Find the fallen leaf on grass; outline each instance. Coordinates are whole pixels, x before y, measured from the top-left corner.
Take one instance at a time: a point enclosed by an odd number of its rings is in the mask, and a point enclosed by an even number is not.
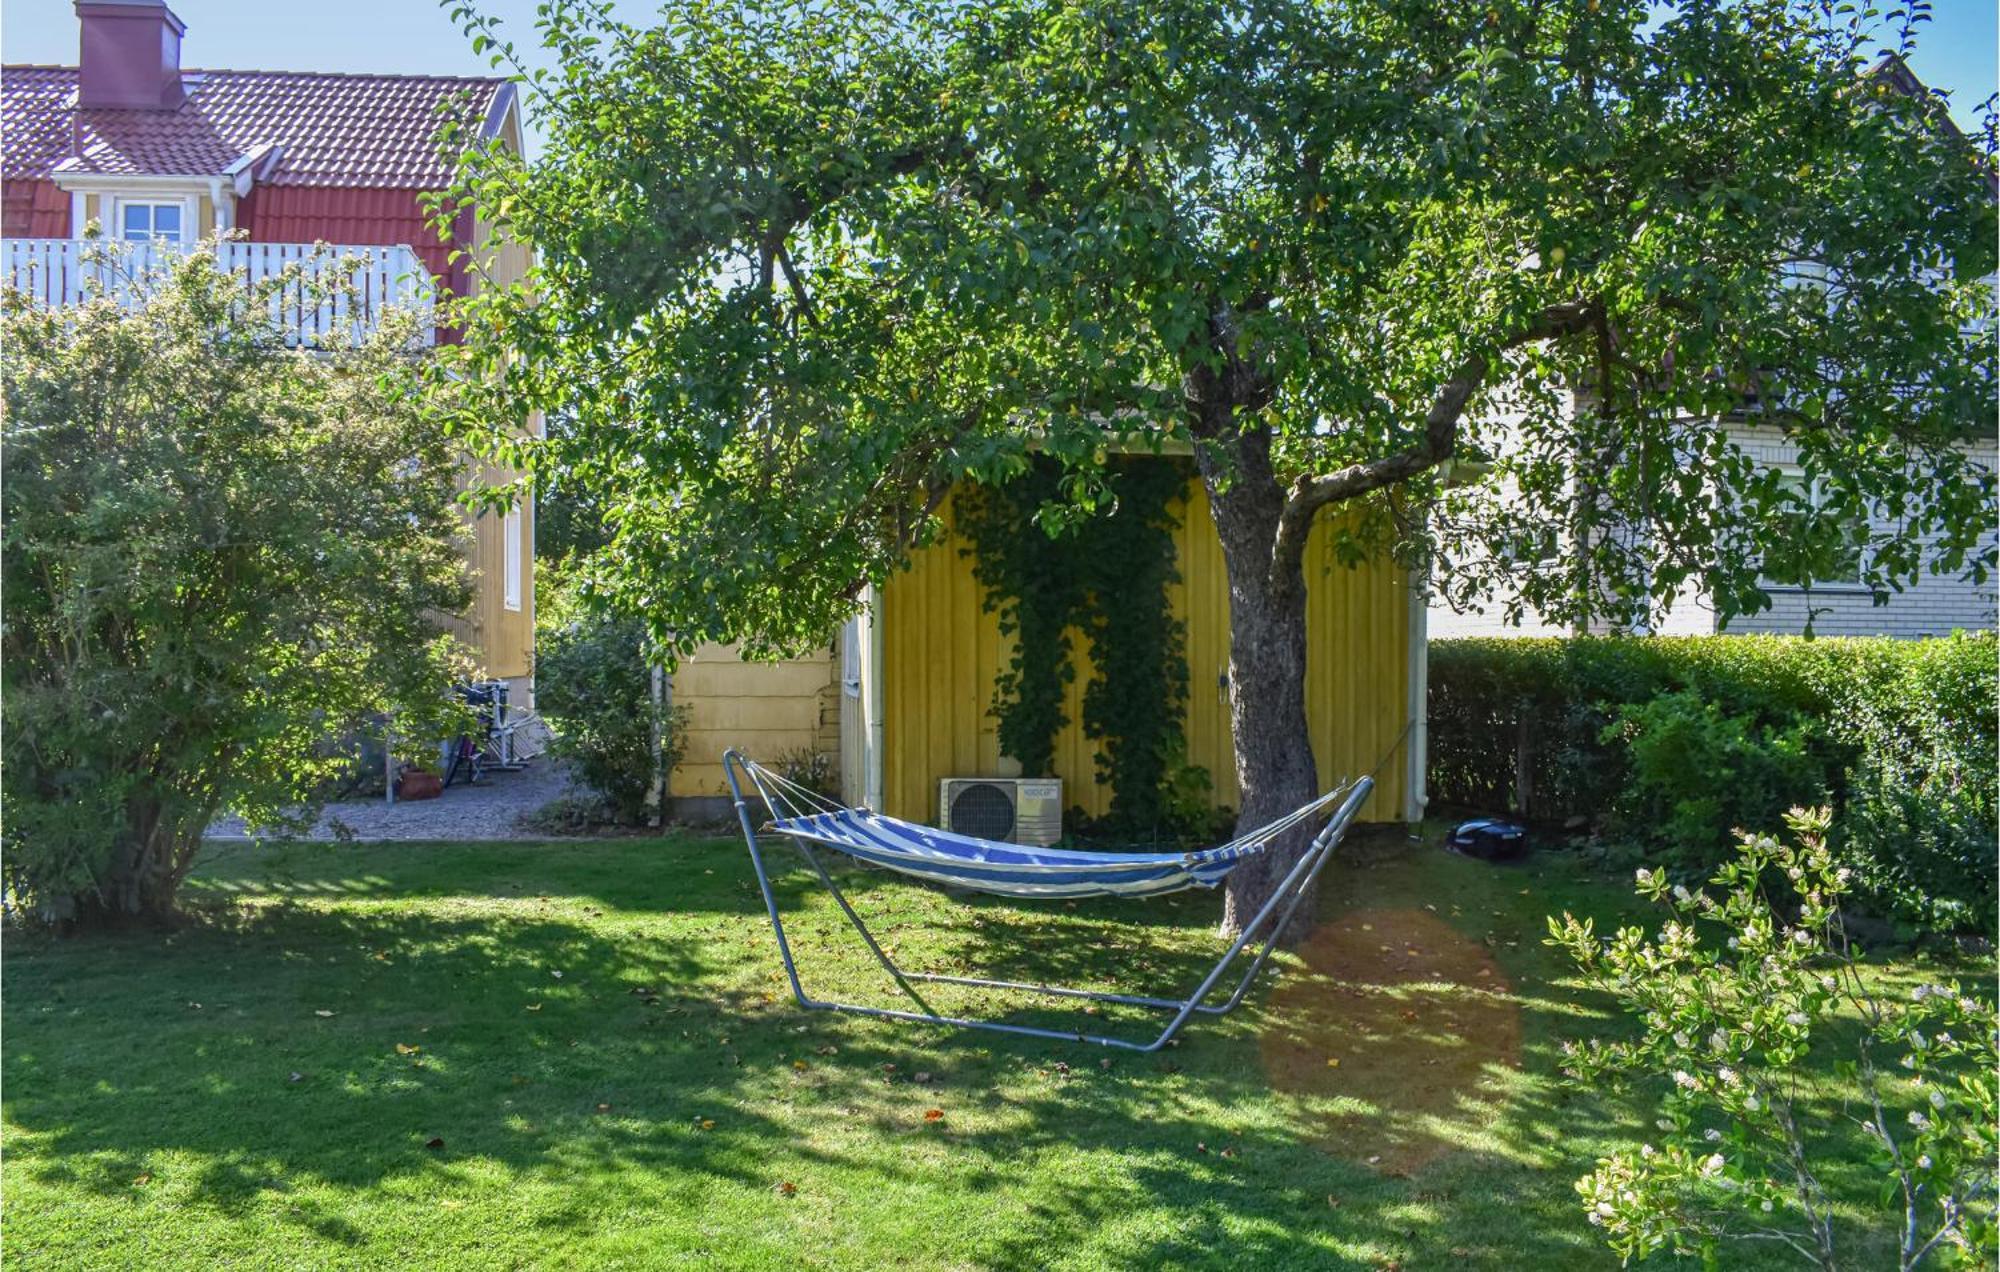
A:
[[[599,1112],[607,1112],[611,1109],[611,1105],[608,1103],[598,1103],[595,1109]]]
[[[700,1129],[704,1131],[712,1130],[715,1125],[714,1119],[701,1119],[699,1122]]]
[[[792,1062],[792,1066],[795,1071],[803,1072],[808,1070],[809,1066],[803,1059],[796,1059]]]
[[[927,1084],[932,1080],[930,1072],[919,1072],[913,1075],[913,1081],[919,1084]]]
[[[539,1012],[542,1008],[542,1003],[534,1003],[526,1006],[525,1009],[530,1012]]]
[[[1340,1067],[1341,1061],[1339,1057],[1329,1057],[1326,1062],[1327,1067],[1336,1068]]]
[[[553,970],[551,973],[552,977],[559,980],[563,978],[563,972],[559,970]]]
[[[928,1110],[923,1114],[925,1122],[936,1122],[944,1119],[944,1113],[941,1109],[933,1108]]]
[[[332,1018],[336,1013],[330,1010],[316,1009],[314,1015],[321,1018]]]
[[[138,1175],[132,1180],[132,1186],[143,1186],[151,1182],[153,1177],[149,1171]]]
[[[816,1049],[816,1054],[823,1056],[831,1056],[837,1054],[837,1047],[833,1045],[826,1045]]]
[[[405,1056],[411,1056],[420,1053],[421,1047],[399,1042],[395,1044],[395,1050],[398,1055]]]
[[[435,1151],[441,1150],[445,1148],[445,1140],[441,1137],[433,1137],[426,1142],[424,1146],[428,1149]]]
[[[304,1080],[304,1075],[300,1072],[294,1071],[289,1074],[288,1081],[292,1083],[297,1083]]]
[[[780,1181],[776,1186],[775,1190],[780,1196],[791,1197],[797,1192],[796,1186],[792,1181]]]

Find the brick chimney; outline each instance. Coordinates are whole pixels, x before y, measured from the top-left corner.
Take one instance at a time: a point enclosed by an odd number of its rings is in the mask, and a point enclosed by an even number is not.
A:
[[[186,96],[180,73],[180,45],[185,26],[162,0],[75,0],[80,29],[79,76],[79,106],[85,108],[174,110]]]

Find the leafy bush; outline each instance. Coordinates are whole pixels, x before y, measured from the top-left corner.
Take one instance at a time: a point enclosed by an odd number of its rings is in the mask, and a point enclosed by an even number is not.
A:
[[[1669,867],[1700,870],[1722,859],[1727,825],[1766,824],[1787,805],[1830,802],[1838,813],[1834,851],[1854,872],[1854,899],[1861,907],[1917,928],[1939,932],[1989,926],[1999,892],[1992,846],[1996,828],[1996,641],[1992,632],[1921,641],[1730,636],[1671,638],[1479,639],[1433,641],[1430,654],[1430,789],[1439,802],[1483,809],[1518,807],[1526,784],[1526,815],[1549,824],[1581,817]]]
[[[1565,1072],[1591,1089],[1635,1076],[1660,1080],[1659,1139],[1603,1159],[1577,1185],[1590,1220],[1626,1260],[1664,1250],[1711,1257],[1723,1241],[1783,1243],[1822,1269],[1838,1267],[1834,1213],[1842,1209],[1876,1210],[1899,1238],[1899,1267],[1910,1270],[1940,1251],[1955,1251],[1967,1266],[1992,1268],[1997,1254],[1993,1212],[2000,1103],[1995,1008],[1989,997],[1951,985],[1921,985],[1906,1004],[1881,997],[1846,940],[1838,907],[1853,878],[1828,849],[1828,811],[1789,813],[1792,841],[1742,833],[1740,851],[1713,878],[1717,893],[1672,885],[1662,871],[1639,870],[1638,892],[1671,912],[1655,937],[1632,926],[1601,942],[1589,920],[1550,918],[1548,943],[1566,950],[1589,977],[1644,1025],[1636,1040],[1564,1043]],[[1860,1090],[1862,1131],[1875,1150],[1881,1185],[1839,1193],[1816,1171],[1835,1123],[1811,1106],[1821,1097],[1806,1077],[1837,1051]],[[1775,912],[1765,898],[1773,885],[1799,898],[1796,914]],[[1835,1026],[1844,1008],[1861,1017],[1861,1033]],[[1886,1070],[1877,1063],[1878,1048],[1896,1055],[1896,1065]]]
[[[409,315],[387,322],[365,346],[317,351],[288,347],[267,322],[278,294],[320,289],[298,269],[255,286],[217,269],[212,254],[195,252],[156,272],[113,259],[106,269],[131,276],[129,304],[105,295],[63,310],[37,309],[10,288],[0,301],[4,394],[4,864],[10,906],[56,921],[169,915],[209,822],[227,808],[262,826],[305,817],[348,763],[332,739],[392,712],[402,738],[428,738],[457,731],[447,689],[466,672],[435,618],[469,602],[454,484],[461,460],[425,411]]]
[[[1629,762],[1629,780],[1611,807],[1617,826],[1626,837],[1657,846],[1699,867],[1711,861],[1736,826],[1772,824],[1786,808],[1799,806],[1802,792],[1824,797],[1820,767],[1808,750],[1808,729],[1802,721],[1780,726],[1765,724],[1750,716],[1731,714],[1692,691],[1668,692],[1645,704],[1625,705],[1600,736],[1602,741],[1623,745]]]
[[[541,591],[537,638],[536,689],[537,705],[552,727],[551,752],[569,761],[582,781],[604,796],[613,820],[634,825],[646,820],[656,781],[678,763],[682,755],[685,711],[669,708],[655,709],[651,693],[652,661],[644,623],[634,619],[602,617],[579,605],[560,571],[553,571]],[[658,727],[661,755],[655,762],[654,728]]]

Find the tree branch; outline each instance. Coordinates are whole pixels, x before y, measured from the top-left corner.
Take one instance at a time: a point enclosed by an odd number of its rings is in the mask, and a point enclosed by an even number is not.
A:
[[[1288,572],[1302,562],[1305,543],[1315,516],[1321,508],[1399,483],[1449,459],[1455,451],[1460,420],[1471,400],[1484,385],[1491,369],[1489,354],[1482,352],[1465,357],[1438,391],[1426,416],[1422,439],[1411,447],[1317,477],[1302,476],[1294,483],[1281,516],[1274,548],[1274,572]],[[1574,334],[1606,321],[1600,302],[1578,302],[1544,308],[1531,322],[1498,343],[1502,350]]]

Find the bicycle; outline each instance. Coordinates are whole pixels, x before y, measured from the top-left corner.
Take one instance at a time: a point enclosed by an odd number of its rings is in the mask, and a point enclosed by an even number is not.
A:
[[[547,736],[545,730],[538,733],[529,727],[541,723],[532,710],[516,714],[509,711],[509,687],[503,680],[457,685],[456,692],[473,708],[480,726],[477,743],[472,732],[461,733],[452,745],[443,784],[447,788],[463,774],[467,785],[478,785],[488,772],[516,772],[542,753],[542,746],[534,744]],[[533,739],[534,750],[525,750],[522,737]]]

